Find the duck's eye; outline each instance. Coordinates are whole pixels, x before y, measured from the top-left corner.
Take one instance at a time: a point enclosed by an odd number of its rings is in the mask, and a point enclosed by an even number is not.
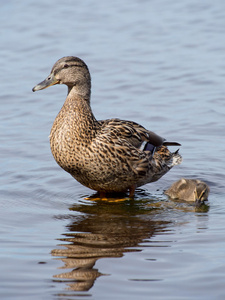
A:
[[[66,64],[65,63],[64,68],[68,68],[69,66],[70,65]]]

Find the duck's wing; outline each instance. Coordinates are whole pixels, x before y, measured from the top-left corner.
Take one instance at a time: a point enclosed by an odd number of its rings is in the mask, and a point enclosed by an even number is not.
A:
[[[180,144],[175,142],[168,142],[162,137],[158,135],[151,131],[147,130],[142,126],[135,122],[125,120],[115,119],[111,119],[109,120],[99,121],[101,128],[100,132],[104,135],[110,135],[112,140],[120,139],[124,140],[133,146],[143,151],[147,151],[154,152],[155,148],[163,145],[167,146],[172,145],[180,146]]]
[[[107,156],[109,164],[113,165],[113,162],[118,161],[117,168],[121,174],[130,174],[132,169],[134,175],[131,175],[132,180],[136,175],[140,178],[144,178],[148,173],[148,182],[152,180],[156,181],[172,167],[177,163],[173,163],[173,155],[178,156],[178,154],[172,154],[164,145],[165,139],[146,129],[140,125],[134,122],[117,119],[109,119],[111,120],[100,121],[99,123],[97,133],[93,142],[98,149],[98,152],[101,152],[101,156]],[[118,164],[122,167],[119,169]]]
[[[152,153],[144,151],[140,147],[144,141],[149,141],[148,132],[144,128],[137,124],[133,122],[116,119],[109,119],[111,120],[99,121],[100,126],[97,134],[93,142],[98,148],[102,155],[107,155],[107,157],[109,164],[113,164],[112,162],[118,161],[116,172],[117,171],[122,174],[126,174],[127,177],[130,173],[131,178],[137,178],[131,176],[136,176],[140,177],[145,176],[149,169],[149,158]]]

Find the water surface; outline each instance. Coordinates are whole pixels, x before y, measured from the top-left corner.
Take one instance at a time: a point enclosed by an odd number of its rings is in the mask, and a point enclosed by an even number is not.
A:
[[[224,121],[225,117],[224,100],[225,51],[224,36],[225,21],[224,14],[225,5],[223,1],[210,1],[198,2],[190,0],[180,1],[161,0],[157,1],[63,1],[11,1],[1,3],[1,56],[1,88],[0,99],[1,107],[0,140],[1,148],[0,197],[1,251],[0,294],[2,299],[177,299],[225,299],[224,278],[225,274],[224,183]],[[48,137],[52,124],[66,97],[66,86],[57,86],[32,94],[31,88],[47,76],[56,60],[65,55],[77,55],[88,64],[92,77],[92,108],[97,118],[102,119],[114,117],[133,120],[167,138],[181,143],[182,164],[172,170],[156,183],[149,184],[138,190],[134,201],[105,201],[85,200],[86,197],[94,196],[94,192],[82,186],[57,166],[50,152]],[[198,178],[208,183],[211,189],[208,205],[198,212],[189,204],[171,202],[162,192],[181,177]]]

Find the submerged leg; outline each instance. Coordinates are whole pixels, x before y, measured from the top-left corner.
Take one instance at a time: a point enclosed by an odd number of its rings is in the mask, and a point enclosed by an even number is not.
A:
[[[107,199],[106,194],[105,192],[97,192],[95,195],[88,197],[85,198],[85,200],[91,200],[96,201],[101,200],[105,200]]]

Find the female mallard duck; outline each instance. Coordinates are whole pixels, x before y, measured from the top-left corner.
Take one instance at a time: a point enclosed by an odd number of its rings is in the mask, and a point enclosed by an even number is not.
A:
[[[196,206],[199,206],[208,200],[208,195],[210,190],[208,186],[205,182],[199,180],[191,179],[185,179],[183,178],[173,184],[172,185],[169,189],[165,191],[165,194],[169,196],[170,198],[175,199],[179,199],[194,202],[196,203]]]
[[[87,65],[81,59],[71,56],[60,58],[54,65],[50,74],[45,80],[34,87],[32,91],[37,91],[56,84],[66,84],[68,87],[68,94],[64,104],[53,124],[50,135],[50,144],[52,153],[57,163],[83,185],[99,192],[102,197],[105,193],[130,191],[130,198],[134,195],[135,188],[157,180],[171,169],[173,166],[181,163],[182,159],[178,152],[172,153],[167,149],[166,145],[179,145],[181,144],[165,142],[165,139],[146,129],[140,125],[134,122],[117,119],[110,119],[102,121],[97,121],[94,116],[90,107],[91,79]]]

